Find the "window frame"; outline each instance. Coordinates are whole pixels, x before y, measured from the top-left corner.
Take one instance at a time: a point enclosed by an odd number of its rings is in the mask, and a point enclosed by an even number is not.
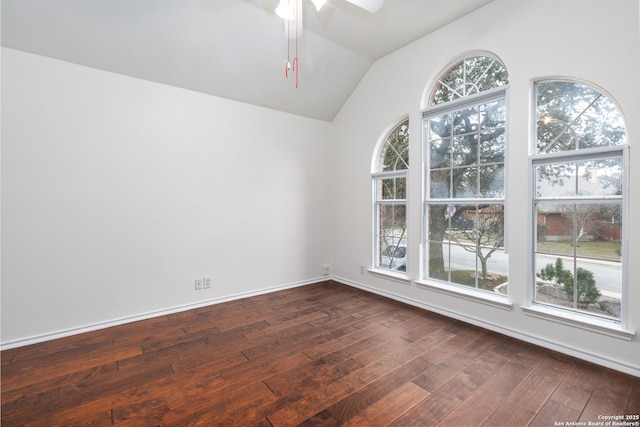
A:
[[[422,231],[421,272],[420,279],[416,280],[417,287],[455,296],[507,310],[511,309],[512,305],[509,300],[509,295],[501,295],[487,291],[429,277],[429,236],[428,223],[429,207],[437,204],[450,203],[461,204],[494,203],[502,205],[504,216],[504,249],[507,254],[508,229],[507,208],[507,189],[504,185],[504,197],[468,198],[430,198],[430,163],[431,154],[427,124],[430,118],[497,101],[504,101],[505,115],[504,129],[505,141],[503,166],[505,177],[508,171],[508,144],[509,124],[507,120],[509,83],[504,83],[499,86],[444,102],[433,104],[427,103],[421,112],[422,124],[422,143],[423,153],[422,160],[423,182],[422,203]],[[442,76],[452,71],[452,67],[471,58],[478,57],[487,57],[498,61],[504,67],[501,61],[491,54],[481,53],[462,58],[452,63],[441,72],[431,86],[431,90],[425,94],[425,100],[431,99]]]
[[[628,329],[628,240],[629,210],[629,154],[630,148],[626,123],[623,112],[613,98],[598,86],[591,83],[575,79],[559,78],[538,79],[532,82],[531,123],[529,155],[529,192],[528,203],[530,238],[531,242],[528,246],[528,258],[529,268],[527,292],[527,303],[521,306],[524,313],[531,316],[630,341],[636,334]],[[537,301],[536,296],[537,212],[536,205],[541,202],[571,203],[572,200],[576,204],[594,202],[601,204],[611,201],[621,204],[621,287],[620,318],[618,319],[568,307]],[[616,106],[618,112],[625,123],[626,143],[561,151],[538,153],[537,114],[537,91],[538,83],[561,82],[585,85],[598,91]],[[537,196],[536,167],[564,163],[578,163],[585,160],[621,159],[622,171],[622,191],[620,196],[561,196],[557,197],[547,196]]]
[[[407,243],[405,256],[406,262],[404,271],[387,268],[380,266],[378,262],[381,256],[380,237],[380,206],[391,206],[404,205],[405,213],[405,222],[406,226],[405,230],[404,241],[407,242],[408,236],[408,197],[410,184],[409,179],[409,169],[410,165],[407,162],[407,168],[384,171],[379,166],[384,163],[385,146],[390,143],[390,137],[403,126],[406,125],[409,131],[409,117],[405,116],[388,129],[377,145],[374,152],[371,176],[372,206],[372,237],[371,266],[367,271],[372,274],[379,275],[407,284],[410,283],[409,270],[409,259],[410,249]],[[405,199],[386,199],[380,196],[381,192],[380,187],[383,180],[388,179],[398,179],[396,178],[405,179]],[[410,134],[406,137],[410,138]]]

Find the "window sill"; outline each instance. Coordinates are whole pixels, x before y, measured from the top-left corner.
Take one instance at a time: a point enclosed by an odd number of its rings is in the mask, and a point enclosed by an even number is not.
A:
[[[538,318],[551,321],[593,332],[629,341],[635,336],[635,332],[624,329],[617,323],[612,321],[602,320],[579,314],[541,305],[534,304],[529,306],[520,306],[525,314]]]
[[[494,296],[492,293],[488,292],[477,291],[472,289],[466,289],[462,287],[450,286],[433,282],[428,282],[423,280],[415,281],[417,287],[423,289],[437,292],[456,297],[463,298],[470,301],[477,302],[509,311],[512,309],[512,304],[509,302],[507,297],[496,294]]]
[[[390,270],[376,268],[367,269],[367,272],[372,275],[399,282],[405,284],[409,285],[411,283],[411,279],[407,274]]]

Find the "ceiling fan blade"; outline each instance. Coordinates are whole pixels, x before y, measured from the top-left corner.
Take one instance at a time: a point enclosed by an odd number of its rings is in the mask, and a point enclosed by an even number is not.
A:
[[[380,10],[385,0],[346,0],[346,1],[366,10],[371,13],[375,13]]]

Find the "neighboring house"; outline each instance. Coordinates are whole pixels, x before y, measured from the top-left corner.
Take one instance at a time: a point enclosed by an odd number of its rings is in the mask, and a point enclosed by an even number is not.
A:
[[[537,211],[538,225],[543,224],[547,227],[543,237],[547,240],[556,241],[571,240],[572,218],[563,212],[543,212]],[[620,224],[618,219],[613,219],[608,222],[603,219],[589,219],[585,226],[584,233],[580,240],[605,241],[617,241],[621,239],[621,231]]]
[[[555,182],[542,178],[538,179],[536,191],[540,194],[549,197],[566,195],[568,191],[573,193],[577,187],[579,195],[588,196],[594,194],[615,194],[620,188],[615,171],[603,172],[598,168],[590,168],[578,175],[575,179],[566,179],[561,182]],[[587,204],[581,205],[577,204],[575,209],[576,219],[580,233],[579,239],[583,241],[617,241],[621,239],[621,225],[619,212],[614,209],[603,209],[597,206]],[[544,224],[543,238],[552,241],[568,241],[572,239],[574,205],[565,205],[550,203],[542,203],[537,206],[537,226]]]

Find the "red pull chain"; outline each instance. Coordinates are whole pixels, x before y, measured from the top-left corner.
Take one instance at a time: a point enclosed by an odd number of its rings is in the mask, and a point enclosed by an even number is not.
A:
[[[296,77],[296,82],[295,86],[297,90],[298,86],[299,70],[299,68],[298,57],[296,56],[293,60],[293,71],[295,71]]]
[[[295,33],[295,52],[296,56],[294,57],[293,62],[289,62],[290,54],[291,43],[290,38],[290,21],[288,18],[286,22],[287,42],[287,62],[285,70],[285,76],[288,80],[290,68],[296,75],[296,79],[295,88],[298,89],[299,75],[299,61],[297,56],[298,46],[298,19],[300,19],[299,10],[298,8],[301,0],[292,0],[297,2],[295,4],[295,10],[294,15],[296,16]],[[291,0],[288,0],[288,4]]]
[[[295,57],[292,64],[288,62],[287,62],[285,70],[285,77],[288,78],[289,76],[289,69],[291,69],[294,73],[295,71],[296,78],[296,82],[295,87],[298,88],[299,76],[299,62],[298,57]]]

